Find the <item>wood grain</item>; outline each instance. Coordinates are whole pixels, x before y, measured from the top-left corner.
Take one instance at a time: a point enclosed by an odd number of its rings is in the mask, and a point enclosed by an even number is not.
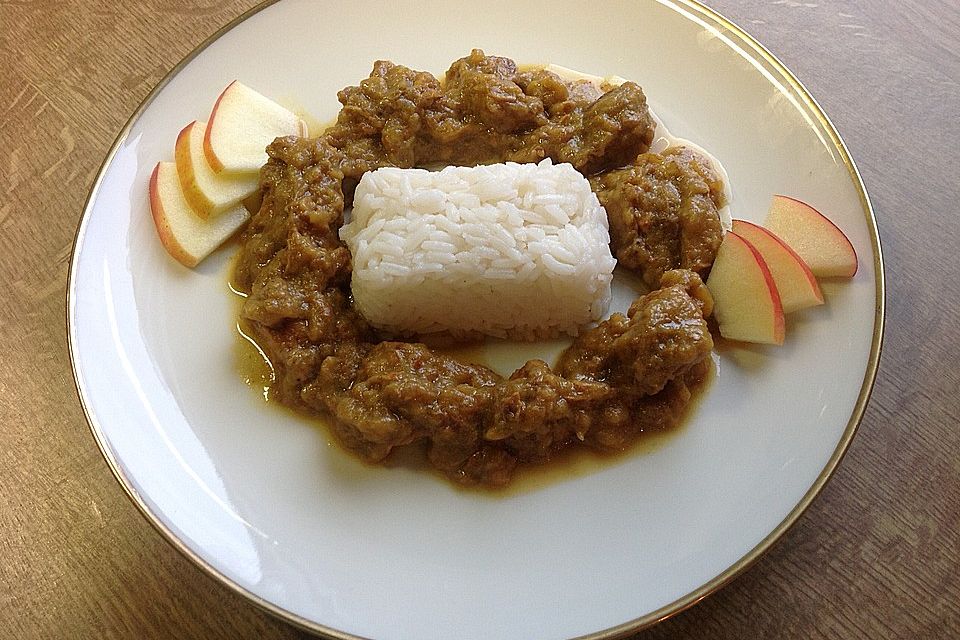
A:
[[[830,114],[858,162],[877,212],[888,269],[888,329],[878,380],[860,432],[833,480],[799,523],[743,577],[690,610],[642,634],[638,638],[947,638],[960,636],[960,372],[960,278],[957,169],[960,151],[960,13],[949,3],[925,0],[878,3],[862,0],[819,2],[716,0],[711,4],[759,38],[799,76]],[[255,3],[250,0],[118,3],[27,1],[0,4],[0,284],[0,571],[0,638],[297,638],[305,635],[264,613],[207,577],[160,538],[126,498],[95,447],[76,399],[65,345],[64,294],[70,247],[86,194],[103,157],[128,116],[165,72],[216,29]]]

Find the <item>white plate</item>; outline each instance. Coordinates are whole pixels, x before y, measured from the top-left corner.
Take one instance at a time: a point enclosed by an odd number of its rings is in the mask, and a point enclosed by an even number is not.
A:
[[[77,386],[94,434],[117,477],[151,522],[182,551],[225,584],[292,622],[333,635],[387,638],[555,638],[618,633],[649,624],[694,602],[743,570],[793,522],[825,483],[856,430],[875,374],[882,330],[882,265],[876,228],[862,185],[839,138],[815,103],[781,65],[735,27],[693,3],[643,0],[603,4],[556,0],[545,10],[538,3],[492,0],[475,12],[453,3],[363,1],[318,5],[307,0],[284,0],[233,24],[162,82],[123,131],[95,183],[78,232],[69,287],[69,333]],[[220,252],[192,272],[170,261],[157,241],[147,203],[147,178],[157,160],[171,159],[175,135],[189,120],[205,118],[220,90],[235,77],[273,97],[305,105],[318,118],[334,117],[337,90],[366,76],[378,57],[439,73],[474,46],[524,62],[551,62],[601,75],[616,74],[639,81],[673,133],[697,141],[723,161],[733,183],[734,216],[761,221],[773,193],[787,193],[821,207],[848,233],[862,261],[854,280],[825,283],[826,305],[790,318],[784,347],[721,351],[717,378],[687,426],[654,450],[531,489],[500,496],[462,491],[419,471],[365,467],[329,443],[325,431],[264,401],[239,378],[236,365],[235,305],[225,281],[229,252]]]

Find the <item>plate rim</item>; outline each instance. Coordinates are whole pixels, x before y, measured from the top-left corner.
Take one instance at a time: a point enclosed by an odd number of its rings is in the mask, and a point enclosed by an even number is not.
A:
[[[756,545],[721,573],[694,590],[654,611],[612,627],[576,637],[572,640],[614,640],[653,626],[687,609],[720,590],[752,566],[775,545],[808,509],[832,477],[848,449],[863,419],[877,377],[885,327],[886,291],[882,245],[875,213],[860,173],[845,143],[833,123],[811,93],[784,63],[748,32],[720,13],[697,0],[653,0],[683,14],[696,13],[714,22],[739,40],[751,53],[771,66],[796,93],[829,136],[850,176],[858,195],[870,236],[875,278],[875,304],[873,333],[863,381],[849,420],[834,451],[813,483],[782,521]],[[268,613],[304,631],[342,640],[368,640],[364,637],[339,630],[298,615],[244,588],[195,552],[154,514],[126,475],[115,457],[92,409],[77,366],[78,352],[75,321],[77,253],[106,172],[139,117],[174,77],[203,51],[225,34],[254,15],[281,0],[264,0],[226,23],[201,42],[166,73],[137,106],[119,132],[98,169],[85,201],[72,243],[67,281],[65,313],[68,353],[76,393],[89,429],[112,474],[139,512],[169,544],[213,580]]]

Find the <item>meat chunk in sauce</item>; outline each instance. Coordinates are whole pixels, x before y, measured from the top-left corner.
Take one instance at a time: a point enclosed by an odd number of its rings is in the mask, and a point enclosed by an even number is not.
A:
[[[639,155],[631,166],[604,173],[591,179],[591,185],[608,214],[613,252],[621,265],[638,271],[650,286],[656,286],[664,272],[678,267],[704,274],[712,264],[722,238],[722,232],[718,210],[725,204],[722,181],[702,157],[688,148],[673,147],[661,154],[649,153]]]
[[[545,70],[521,73],[511,59],[486,56],[476,49],[470,55],[454,62],[446,73],[444,84],[431,75],[385,61],[378,61],[369,77],[355,87],[347,87],[337,95],[343,105],[336,123],[323,136],[346,157],[342,165],[348,201],[352,187],[364,172],[384,166],[410,167],[436,163],[468,165],[505,161],[536,162],[550,157],[559,162],[568,162],[585,174],[622,166],[649,148],[656,126],[648,110],[642,89],[630,82],[603,94],[587,82],[564,83],[556,74]]]
[[[575,109],[552,123],[526,136],[516,151],[509,158],[513,160],[528,162],[549,157],[561,162],[567,162],[586,175],[628,164],[635,155],[634,149],[647,149],[654,138],[655,125],[647,109],[645,96],[641,88],[633,82],[627,82],[607,92],[585,108]]]
[[[474,53],[452,64],[443,84],[431,75],[379,61],[368,79],[339,93],[343,105],[336,124],[317,139],[279,138],[267,148],[269,160],[261,172],[262,204],[244,234],[234,280],[249,294],[241,313],[274,367],[273,398],[300,410],[329,417],[342,445],[367,461],[381,461],[397,447],[423,441],[430,462],[454,481],[470,484],[504,485],[518,463],[544,461],[562,448],[579,443],[601,450],[625,449],[642,431],[665,428],[679,421],[690,399],[690,387],[703,377],[713,344],[705,320],[713,305],[697,272],[673,268],[708,269],[709,249],[720,233],[707,218],[721,187],[695,157],[684,152],[644,156],[654,132],[642,90],[631,82],[601,95],[590,83],[567,83],[545,70],[520,72],[511,60]],[[615,245],[656,289],[635,301],[626,315],[617,314],[579,336],[554,369],[538,359],[529,362],[507,379],[484,367],[462,363],[419,344],[381,340],[350,305],[350,254],[337,235],[351,190],[364,172],[383,166],[406,167],[437,163],[471,164],[507,160],[539,160],[547,157],[572,163],[584,173],[595,173],[594,188],[609,207]],[[646,226],[664,230],[648,235]]]
[[[639,298],[631,305],[626,316],[616,314],[579,338],[562,354],[556,370],[564,378],[583,381],[602,381],[644,395],[654,395],[660,392],[669,381],[681,376],[708,357],[714,345],[704,316],[712,310],[712,297],[697,275],[689,271],[676,270],[663,275],[662,287]]]

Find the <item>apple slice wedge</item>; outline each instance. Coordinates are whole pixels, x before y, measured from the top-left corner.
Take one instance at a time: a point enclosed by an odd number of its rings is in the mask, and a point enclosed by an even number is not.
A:
[[[192,209],[184,196],[175,164],[171,162],[159,162],[150,177],[149,192],[151,211],[161,242],[171,256],[186,267],[194,267],[240,228],[251,217],[242,204],[217,216],[206,219],[199,218]]]
[[[307,136],[307,125],[294,113],[238,81],[233,81],[218,97],[210,116],[204,138],[204,152],[211,168],[216,172],[256,172],[267,161],[266,146],[276,138],[289,135]]]
[[[794,250],[806,263],[813,274],[817,276],[829,277],[834,276],[851,277],[857,272],[858,262],[854,247],[845,234],[831,221],[813,207],[799,200],[784,195],[775,195],[764,225]]]
[[[239,174],[214,172],[207,161],[203,145],[206,123],[195,121],[189,124],[181,131],[176,140],[174,157],[180,182],[187,201],[199,217],[204,218],[221,213],[234,207],[258,189],[259,173]]]
[[[823,304],[824,298],[815,277],[806,264],[788,245],[767,229],[746,221],[734,219],[732,229],[737,235],[746,240],[761,254],[775,282],[785,315],[803,308]]]
[[[719,249],[706,284],[714,299],[714,313],[722,336],[729,339],[755,343],[783,344],[785,330],[784,314],[778,291],[771,274],[760,252],[744,238],[732,231],[726,233]]]

